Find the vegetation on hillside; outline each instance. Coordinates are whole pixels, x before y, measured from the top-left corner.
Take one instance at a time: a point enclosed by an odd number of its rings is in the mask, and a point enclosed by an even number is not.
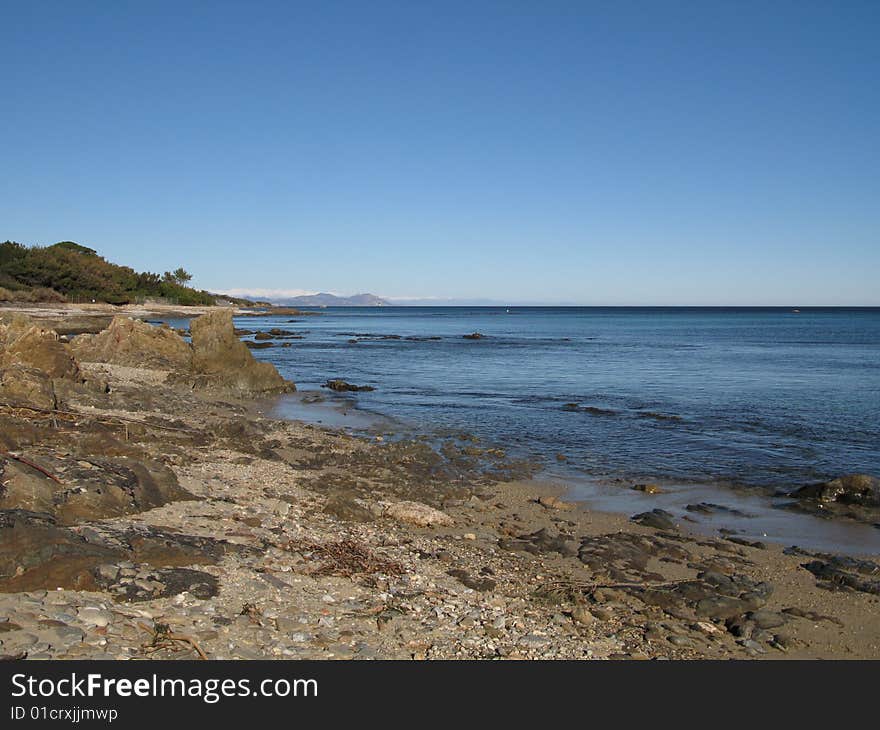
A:
[[[32,302],[72,301],[76,302],[95,301],[116,304],[134,303],[148,299],[163,299],[178,305],[214,305],[217,297],[210,293],[187,286],[192,277],[183,267],[161,275],[149,272],[137,272],[132,268],[108,262],[93,249],[67,240],[44,248],[37,246],[30,247],[11,241],[0,243],[0,300]]]

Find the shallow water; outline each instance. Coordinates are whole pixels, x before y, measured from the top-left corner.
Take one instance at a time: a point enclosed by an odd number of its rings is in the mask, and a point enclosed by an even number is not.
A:
[[[880,553],[880,531],[875,526],[842,519],[827,519],[787,509],[794,501],[780,497],[771,497],[757,490],[734,490],[717,484],[665,483],[661,494],[644,494],[625,485],[603,483],[576,477],[548,474],[544,475],[549,481],[564,485],[571,500],[583,502],[591,509],[630,515],[659,508],[673,514],[685,529],[711,536],[722,531],[753,541],[772,542],[812,550],[863,555]],[[688,506],[709,505],[709,512],[691,510]]]
[[[388,308],[332,308],[310,317],[241,318],[236,325],[256,330],[280,327],[303,335],[289,346],[254,351],[255,356],[272,362],[302,389],[316,389],[330,377],[375,386],[375,391],[345,397],[364,411],[382,415],[415,432],[444,428],[471,431],[514,452],[543,459],[559,476],[591,485],[616,479],[647,480],[689,488],[746,485],[761,487],[767,494],[850,472],[880,473],[880,309],[809,309],[697,308]],[[785,533],[824,530],[787,512],[773,511],[768,530],[778,532],[777,518],[793,528]],[[486,335],[482,340],[464,339],[471,331]]]

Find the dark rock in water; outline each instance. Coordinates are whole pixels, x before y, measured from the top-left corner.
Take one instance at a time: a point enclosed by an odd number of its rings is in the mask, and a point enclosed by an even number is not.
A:
[[[264,349],[273,347],[275,343],[269,342],[245,341],[244,344],[250,349]]]
[[[338,392],[366,392],[373,391],[376,389],[371,386],[357,386],[340,379],[332,379],[325,382],[321,387],[329,389]]]
[[[739,537],[727,537],[726,539],[730,542],[736,544],[762,550],[767,550],[767,544],[761,541],[751,541],[747,539]]]
[[[472,332],[474,333],[463,335],[463,339],[475,340],[482,339],[486,337],[484,334],[477,332]]]
[[[630,520],[645,526],[661,530],[670,531],[678,529],[673,515],[665,510],[655,508],[653,510],[635,515]]]
[[[563,409],[569,411],[581,412],[596,416],[613,416],[618,415],[616,411],[610,409],[606,409],[593,406],[581,406],[577,403],[567,403],[563,405]]]
[[[806,486],[801,488],[794,492],[793,496],[802,500],[812,500],[823,503],[837,503],[875,507],[880,507],[880,478],[865,474],[853,474],[839,477],[830,481]]]
[[[727,514],[740,517],[749,517],[750,515],[737,509],[723,505],[707,502],[702,502],[695,504],[690,504],[685,507],[687,511],[709,515],[714,514]]]
[[[668,414],[651,411],[638,411],[634,414],[640,418],[646,418],[661,421],[680,421],[684,420],[681,416],[674,414]]]
[[[254,340],[269,340],[273,339],[273,335],[267,332],[257,332],[254,336]]]

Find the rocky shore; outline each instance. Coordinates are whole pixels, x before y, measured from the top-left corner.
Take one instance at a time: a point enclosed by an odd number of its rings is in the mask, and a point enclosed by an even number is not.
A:
[[[420,659],[447,658],[880,658],[880,568],[874,559],[818,554],[730,537],[693,536],[661,509],[631,517],[589,512],[531,478],[535,465],[519,462],[463,433],[438,445],[419,440],[368,439],[310,425],[267,418],[260,412],[267,400],[293,388],[270,364],[258,362],[233,330],[231,309],[196,310],[189,341],[173,330],[122,316],[85,329],[34,318],[32,311],[5,318],[0,328],[0,657],[9,659],[284,658]],[[804,509],[871,510],[877,482],[859,478],[805,490]]]

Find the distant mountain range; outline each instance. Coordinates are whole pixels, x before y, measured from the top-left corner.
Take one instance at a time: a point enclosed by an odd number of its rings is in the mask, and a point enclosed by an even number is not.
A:
[[[358,294],[348,297],[342,297],[328,293],[318,293],[311,295],[304,295],[280,299],[272,299],[273,303],[289,306],[302,306],[306,307],[323,306],[388,306],[388,302],[375,295],[367,293]]]

